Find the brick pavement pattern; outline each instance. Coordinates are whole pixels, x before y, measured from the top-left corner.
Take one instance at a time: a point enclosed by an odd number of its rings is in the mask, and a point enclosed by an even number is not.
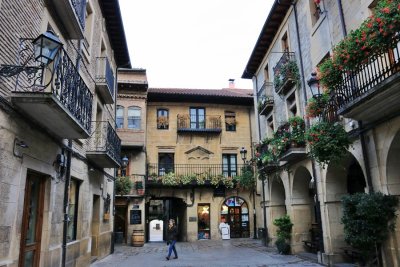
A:
[[[193,242],[177,242],[178,259],[174,259],[166,260],[167,251],[167,247],[166,243],[147,243],[142,247],[116,246],[114,254],[92,264],[91,267],[109,267],[113,266],[124,267],[162,267],[166,266],[187,267],[298,267],[304,266],[311,267],[323,266],[322,265],[302,259],[293,255],[280,255],[274,247],[266,247],[262,246],[260,240],[248,239],[236,239],[232,240],[204,240]]]

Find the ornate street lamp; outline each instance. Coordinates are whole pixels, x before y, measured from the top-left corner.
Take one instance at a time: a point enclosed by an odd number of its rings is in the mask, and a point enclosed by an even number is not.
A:
[[[42,63],[40,64],[46,65],[50,64],[54,59],[56,55],[59,50],[63,45],[58,37],[50,30],[40,35],[32,42],[34,47],[34,53],[35,59],[36,61]]]
[[[122,167],[125,169],[127,166],[129,162],[129,158],[125,155],[122,159]]]
[[[241,157],[243,161],[244,164],[246,164],[246,161],[247,151],[243,146],[240,151]]]
[[[309,86],[312,96],[317,99],[321,96],[320,85],[319,80],[317,77],[317,73],[312,71],[310,79],[307,82]]]

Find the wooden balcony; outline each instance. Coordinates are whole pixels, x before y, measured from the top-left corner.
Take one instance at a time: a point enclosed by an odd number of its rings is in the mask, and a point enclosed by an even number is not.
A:
[[[114,75],[111,66],[107,57],[98,57],[96,60],[96,76],[95,74],[96,87],[97,91],[103,100],[105,104],[113,104],[114,102],[115,87],[114,80]]]
[[[276,93],[284,95],[288,93],[299,80],[298,68],[294,52],[284,52],[282,56],[278,62],[273,69],[274,75],[274,85]]]
[[[342,75],[343,79],[340,85],[334,90],[337,101],[338,109],[338,113],[346,117],[367,122],[372,122],[389,116],[400,111],[400,103],[399,105],[400,93],[399,87],[400,81],[400,41],[396,47],[378,55],[370,58],[367,63],[359,65],[355,69],[348,71],[343,71]]]
[[[102,168],[117,168],[121,166],[121,141],[117,135],[115,131],[109,122],[105,121],[94,121],[92,124],[92,133],[91,137],[87,141],[87,150],[86,155],[88,159],[94,164]]]
[[[46,0],[46,2],[50,3],[54,10],[58,14],[57,18],[62,22],[65,29],[70,39],[83,39],[83,35],[85,26],[86,0]]]
[[[90,134],[93,96],[65,51],[60,50],[55,60],[51,65],[52,72],[45,68],[37,67],[32,73],[22,72],[19,74],[15,88],[11,95],[11,101],[23,114],[37,124],[43,129],[61,139],[86,139]],[[28,41],[27,45],[31,45]]]
[[[211,115],[192,117],[188,114],[177,114],[177,129],[178,133],[221,133],[222,129],[221,116],[215,115]]]

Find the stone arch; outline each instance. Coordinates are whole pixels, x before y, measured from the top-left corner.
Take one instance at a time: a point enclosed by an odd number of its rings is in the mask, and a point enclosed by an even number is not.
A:
[[[269,232],[269,236],[273,239],[273,243],[276,239],[276,232],[277,228],[273,224],[274,220],[287,214],[286,204],[286,197],[284,184],[280,176],[276,176],[271,178],[270,183],[270,201],[267,209],[268,209],[267,213],[270,215],[268,216],[269,222],[268,228]]]
[[[329,222],[329,233],[327,233],[330,238],[330,245],[331,253],[341,253],[343,252],[339,249],[347,245],[344,240],[343,227],[341,220],[343,212],[341,201],[342,196],[359,192],[365,192],[366,188],[366,178],[360,164],[354,156],[349,151],[342,159],[339,163],[330,163],[327,168],[325,184],[326,190],[325,203],[326,215]]]
[[[295,170],[293,178],[291,197],[291,218],[293,223],[292,236],[292,252],[295,253],[305,251],[305,248],[302,241],[310,241],[315,238],[316,232],[318,231],[318,227],[316,223],[315,217],[314,191],[310,189],[310,183],[312,179],[312,176],[306,167],[301,166]]]

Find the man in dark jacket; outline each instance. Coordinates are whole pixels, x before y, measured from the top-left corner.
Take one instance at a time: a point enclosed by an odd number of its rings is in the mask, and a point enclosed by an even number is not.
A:
[[[169,260],[172,253],[173,250],[175,256],[174,259],[177,259],[178,257],[177,252],[175,246],[177,239],[178,234],[178,230],[173,219],[170,219],[167,231],[167,243],[169,243],[169,246],[168,255],[165,259]]]

